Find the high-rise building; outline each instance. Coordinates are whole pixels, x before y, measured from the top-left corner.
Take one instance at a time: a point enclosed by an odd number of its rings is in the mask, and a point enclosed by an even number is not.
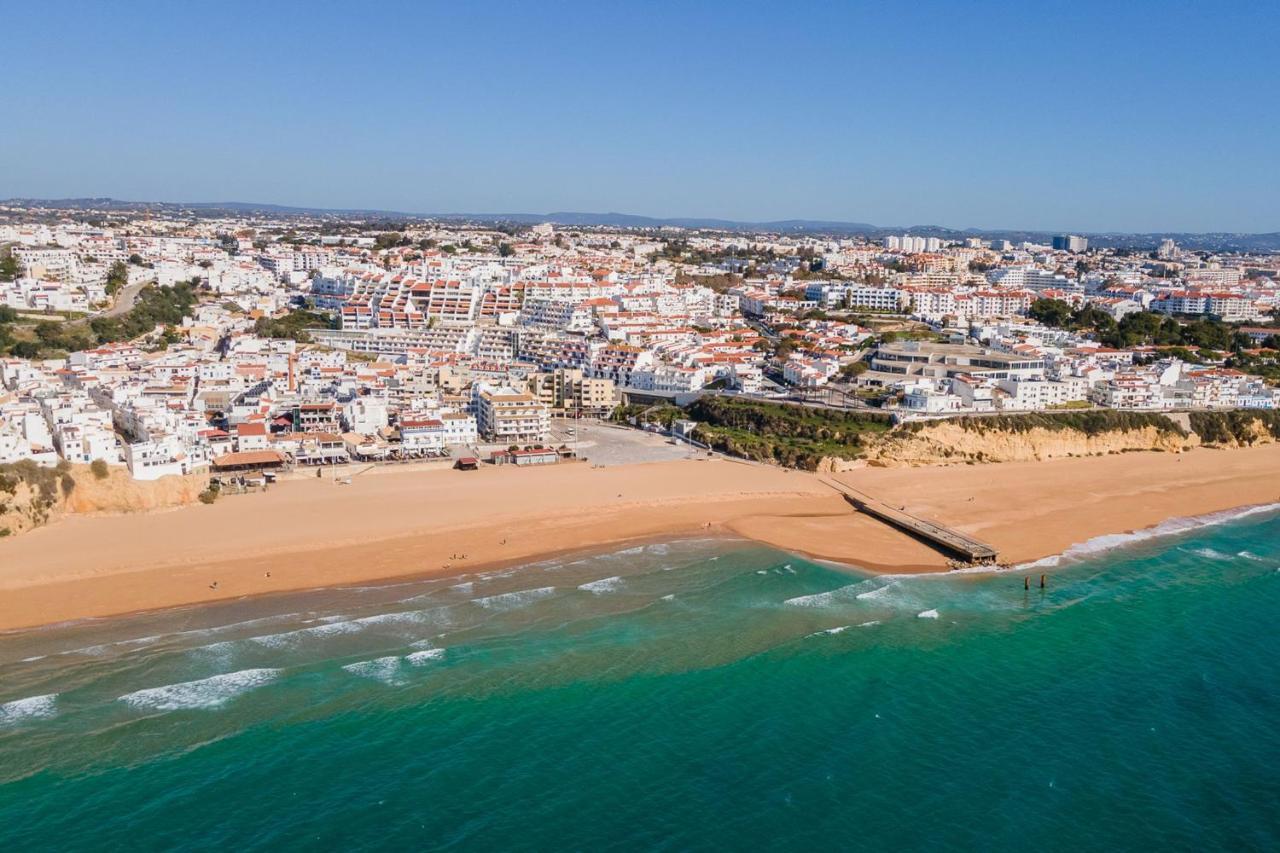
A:
[[[1062,235],[1053,237],[1052,246],[1054,250],[1081,253],[1087,251],[1088,241],[1085,237],[1074,235]]]

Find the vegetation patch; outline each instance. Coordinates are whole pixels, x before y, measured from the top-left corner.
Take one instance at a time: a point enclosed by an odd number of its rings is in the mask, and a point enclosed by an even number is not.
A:
[[[17,495],[19,485],[25,485],[31,494],[25,507],[20,503],[11,505],[9,501],[5,501],[6,508],[22,510],[34,527],[48,520],[49,514],[59,499],[59,495],[68,496],[75,487],[74,477],[70,473],[70,465],[64,461],[52,468],[40,466],[33,460],[25,459],[17,462],[0,465],[0,492],[11,497]]]
[[[1280,411],[1270,410],[1234,410],[1210,412],[1191,412],[1189,418],[1192,430],[1200,436],[1202,442],[1206,444],[1233,444],[1250,445],[1256,442],[1260,433],[1267,432],[1273,439],[1280,440]]]
[[[307,310],[297,310],[279,318],[260,318],[255,322],[254,332],[257,336],[268,338],[291,339],[304,344],[312,341],[311,330],[337,328],[336,318],[319,312]]]
[[[862,455],[875,438],[891,429],[892,420],[889,416],[876,413],[848,412],[795,405],[742,400],[721,397],[705,396],[684,407],[684,416],[699,423],[694,437],[716,450],[749,459],[815,471],[824,456],[851,459]]]
[[[912,421],[901,428],[908,432],[919,432],[939,423],[952,424],[968,431],[979,433],[1025,433],[1037,429],[1052,431],[1077,431],[1091,437],[1114,432],[1138,431],[1152,427],[1159,433],[1172,434],[1184,438],[1188,436],[1186,430],[1164,415],[1156,413],[1103,410],[1090,411],[1040,412],[1012,415],[978,416],[964,416],[937,421]]]

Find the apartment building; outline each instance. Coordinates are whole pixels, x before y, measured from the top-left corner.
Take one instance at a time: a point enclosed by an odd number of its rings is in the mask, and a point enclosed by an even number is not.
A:
[[[554,410],[569,411],[594,415],[605,415],[615,407],[617,396],[615,382],[606,378],[593,378],[586,375],[582,369],[561,368],[548,372],[538,373],[529,378],[530,390],[545,405]]]
[[[484,382],[475,382],[472,397],[478,431],[485,440],[500,444],[518,444],[541,443],[547,440],[550,429],[550,409],[531,393],[519,391],[509,386],[497,386]]]

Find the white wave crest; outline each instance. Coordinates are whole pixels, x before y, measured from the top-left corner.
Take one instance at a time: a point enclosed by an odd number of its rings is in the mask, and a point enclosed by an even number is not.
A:
[[[1060,554],[1016,566],[1014,570],[1021,570],[1056,567],[1064,562],[1074,562],[1101,552],[1156,538],[1179,534],[1199,528],[1213,526],[1280,509],[1280,503],[1270,503],[1196,516],[1171,518],[1155,526],[1132,532],[1102,535],[1071,546]]]
[[[341,616],[324,617],[321,624],[286,632],[249,638],[255,643],[275,648],[292,646],[309,639],[357,633],[373,626],[387,624],[417,624],[428,620],[430,611],[423,610],[390,612],[352,619]]]
[[[119,700],[135,707],[159,710],[203,709],[221,706],[236,696],[275,680],[280,673],[280,669],[258,668],[217,675],[203,679],[141,690],[120,696]]]
[[[591,592],[595,594],[601,594],[616,591],[620,589],[624,586],[624,582],[620,576],[613,576],[589,582],[579,585],[578,589]]]
[[[401,664],[400,657],[392,655],[345,665],[341,668],[345,671],[358,676],[375,679],[390,684],[399,683],[398,675]]]
[[[918,614],[918,618],[933,619],[939,619],[939,612],[935,609],[931,609],[929,610],[923,611]]]
[[[446,650],[442,648],[434,648],[411,653],[405,657],[405,660],[412,665],[416,666],[425,664],[432,661],[442,660],[445,656]]]
[[[864,593],[859,595],[858,590],[864,590],[873,581],[863,581],[825,592],[795,597],[786,600],[782,603],[787,606],[817,608],[830,606],[842,602],[846,602],[863,597]]]
[[[1232,559],[1232,555],[1208,547],[1203,548],[1188,549],[1188,552],[1207,559],[1212,560],[1219,561]]]
[[[47,718],[55,715],[57,708],[57,694],[47,694],[15,700],[0,705],[0,725],[14,724],[26,720]]]
[[[1236,556],[1253,561],[1258,562],[1264,561],[1264,558],[1247,550],[1239,551]]]
[[[540,599],[553,595],[556,587],[551,586],[505,593],[474,599],[472,602],[487,609],[502,611],[514,609],[526,606]]]
[[[875,626],[881,624],[881,620],[870,620],[865,622],[860,623],[855,627],[868,627]]]
[[[807,636],[812,637],[830,635],[835,635],[844,632],[853,626],[845,625],[818,631]]]
[[[855,597],[859,600],[870,600],[879,599],[888,596],[897,584],[891,582],[861,593]]]

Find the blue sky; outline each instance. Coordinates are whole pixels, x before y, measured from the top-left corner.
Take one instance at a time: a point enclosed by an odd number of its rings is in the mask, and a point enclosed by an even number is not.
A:
[[[1280,14],[1273,3],[1035,2],[431,3],[76,3],[46,4],[0,0],[5,45],[0,62],[0,197],[108,196],[138,200],[241,201],[430,212],[618,211],[659,216],[709,216],[748,220],[796,218],[1080,231],[1280,231]]]

